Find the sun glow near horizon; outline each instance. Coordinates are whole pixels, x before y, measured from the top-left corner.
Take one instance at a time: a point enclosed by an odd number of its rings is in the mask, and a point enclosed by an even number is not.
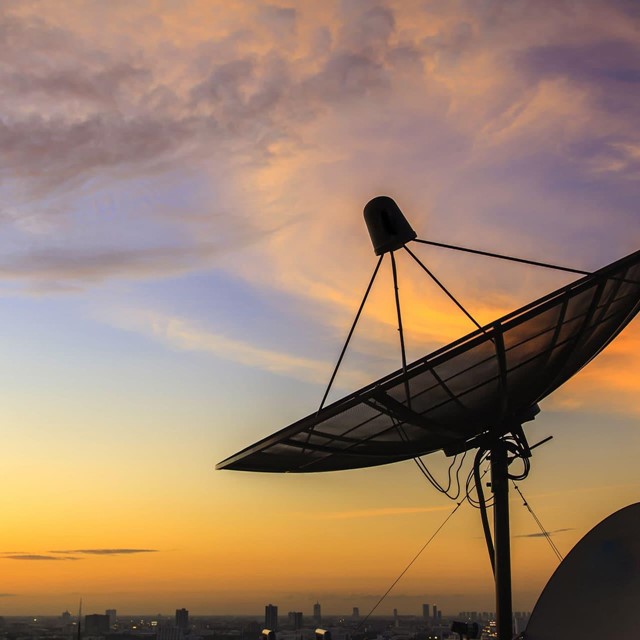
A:
[[[637,249],[640,239],[637,209],[640,136],[637,121],[638,12],[626,2],[492,4],[374,1],[273,3],[167,2],[114,3],[37,1],[0,7],[3,109],[0,131],[3,207],[1,256],[4,423],[0,615],[60,613],[83,597],[90,608],[153,612],[184,606],[196,613],[257,613],[269,601],[303,611],[320,598],[329,613],[371,606],[455,505],[425,485],[411,462],[368,470],[292,477],[214,472],[214,463],[316,409],[376,261],[360,213],[367,200],[382,193],[395,198],[420,237],[592,270]],[[529,428],[532,441],[553,434],[554,441],[537,450],[524,492],[564,552],[609,512],[637,500],[638,328],[635,322],[600,357],[542,405],[543,412]],[[405,612],[435,598],[443,609],[491,608],[493,584],[476,511],[465,505],[388,599]],[[484,323],[570,281],[570,277],[419,246],[414,251]],[[386,263],[333,389],[332,400],[400,366],[393,293]],[[417,358],[474,328],[409,259],[398,259],[408,354]],[[528,515],[512,496],[515,608],[529,609],[557,564]],[[443,477],[449,460],[437,453],[426,460]]]

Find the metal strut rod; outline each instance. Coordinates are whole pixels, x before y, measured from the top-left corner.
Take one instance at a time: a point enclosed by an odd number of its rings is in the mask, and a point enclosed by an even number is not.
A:
[[[479,330],[484,331],[480,324],[476,320],[468,311],[434,274],[422,263],[408,247],[404,246],[405,250],[431,278],[450,299],[467,317]]]
[[[431,241],[424,240],[416,238],[415,241],[420,243],[474,254],[506,260],[514,262],[553,269],[583,275],[593,275],[588,271],[560,266],[548,263],[526,259],[518,258],[501,254],[464,247]]]
[[[407,402],[407,406],[411,411],[411,398],[407,370],[406,352],[405,347],[400,304],[399,291],[397,277],[397,271],[395,259],[393,250],[390,252],[391,258],[394,290],[398,324],[402,363],[405,390]]]
[[[380,256],[355,317],[352,325],[340,354],[317,412],[318,413],[322,410],[332,386],[347,349],[366,302],[378,272],[384,256],[384,254],[380,255]]]

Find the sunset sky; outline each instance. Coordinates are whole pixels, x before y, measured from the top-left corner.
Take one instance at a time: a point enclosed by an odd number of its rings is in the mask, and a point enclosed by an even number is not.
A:
[[[364,203],[380,193],[394,197],[421,238],[594,270],[640,247],[640,6],[631,1],[356,0],[301,2],[26,0],[0,3],[0,248],[2,425],[0,561],[0,616],[73,612],[82,596],[86,613],[115,607],[119,612],[257,613],[269,602],[309,614],[317,599],[325,612],[367,612],[455,506],[426,483],[411,462],[359,471],[293,476],[214,471],[216,462],[316,409],[376,262],[361,214]],[[527,433],[532,443],[551,434],[555,439],[534,452],[532,473],[520,487],[563,554],[606,515],[639,499],[640,326],[636,320],[606,352],[545,403]],[[492,578],[477,511],[464,504],[382,605],[380,613],[420,614],[422,602],[437,603],[445,611],[494,610]],[[412,249],[483,323],[574,279],[557,273],[412,244]],[[386,268],[377,283],[332,394],[333,400],[400,365],[391,276]],[[406,256],[398,257],[408,355],[415,359],[474,328]],[[514,609],[531,609],[558,562],[520,501],[512,496]],[[441,453],[425,460],[441,476],[449,462]]]

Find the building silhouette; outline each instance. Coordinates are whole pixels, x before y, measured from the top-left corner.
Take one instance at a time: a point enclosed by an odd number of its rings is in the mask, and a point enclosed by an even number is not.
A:
[[[91,614],[84,617],[84,626],[83,637],[93,637],[106,635],[110,631],[109,622],[109,616],[102,614]]]
[[[313,616],[314,622],[318,625],[320,625],[322,620],[321,615],[321,606],[319,602],[316,602],[313,607]]]
[[[278,607],[269,603],[265,608],[265,628],[276,631],[278,627]]]
[[[184,634],[182,630],[175,626],[170,624],[165,624],[165,625],[157,627],[156,634],[156,640],[183,640]]]
[[[117,613],[116,609],[106,609],[105,613],[109,618],[109,624],[110,628],[114,628],[116,624],[117,614]]]
[[[189,611],[184,608],[176,609],[175,618],[175,626],[179,629],[184,633],[188,630],[189,626]]]
[[[357,607],[353,607],[352,613],[352,617],[357,620],[360,616],[359,608]]]
[[[422,605],[422,615],[425,620],[429,620],[431,618],[430,613],[430,604],[427,603]]]
[[[288,618],[290,626],[295,630],[300,630],[303,626],[303,612],[298,612],[292,611],[288,613]]]

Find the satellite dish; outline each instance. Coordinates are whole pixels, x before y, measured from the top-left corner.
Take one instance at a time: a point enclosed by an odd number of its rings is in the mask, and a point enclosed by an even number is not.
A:
[[[298,421],[219,463],[217,469],[269,472],[309,472],[342,470],[379,465],[408,459],[442,449],[447,453],[454,453],[477,447],[480,440],[502,435],[531,417],[531,408],[571,377],[599,353],[637,313],[640,305],[640,250],[513,312]]]
[[[484,498],[480,500],[481,514],[496,583],[496,621],[499,640],[512,640],[512,619],[508,490],[509,464],[516,456],[524,460],[527,473],[531,450],[521,426],[539,412],[537,404],[569,379],[606,347],[640,310],[640,250],[593,273],[419,239],[393,199],[381,195],[368,203],[363,211],[375,253],[380,257],[318,411],[256,443],[217,464],[218,469],[266,472],[315,472],[362,468],[406,460],[443,449],[447,456],[478,448],[474,464],[477,491],[481,491],[479,467],[483,459],[490,459],[494,514],[494,541],[491,540]],[[430,270],[405,245],[412,241],[581,274],[582,278],[481,327]],[[325,407],[323,406],[385,254],[390,253],[402,360],[402,368]],[[405,250],[476,325],[477,330],[410,364],[406,361],[394,251]]]
[[[597,525],[581,539],[558,567],[547,584],[537,602],[522,638],[526,640],[561,640],[572,637],[611,638],[613,633],[631,637],[633,628],[637,628],[638,606],[640,602],[640,503],[635,503],[612,514]]]

